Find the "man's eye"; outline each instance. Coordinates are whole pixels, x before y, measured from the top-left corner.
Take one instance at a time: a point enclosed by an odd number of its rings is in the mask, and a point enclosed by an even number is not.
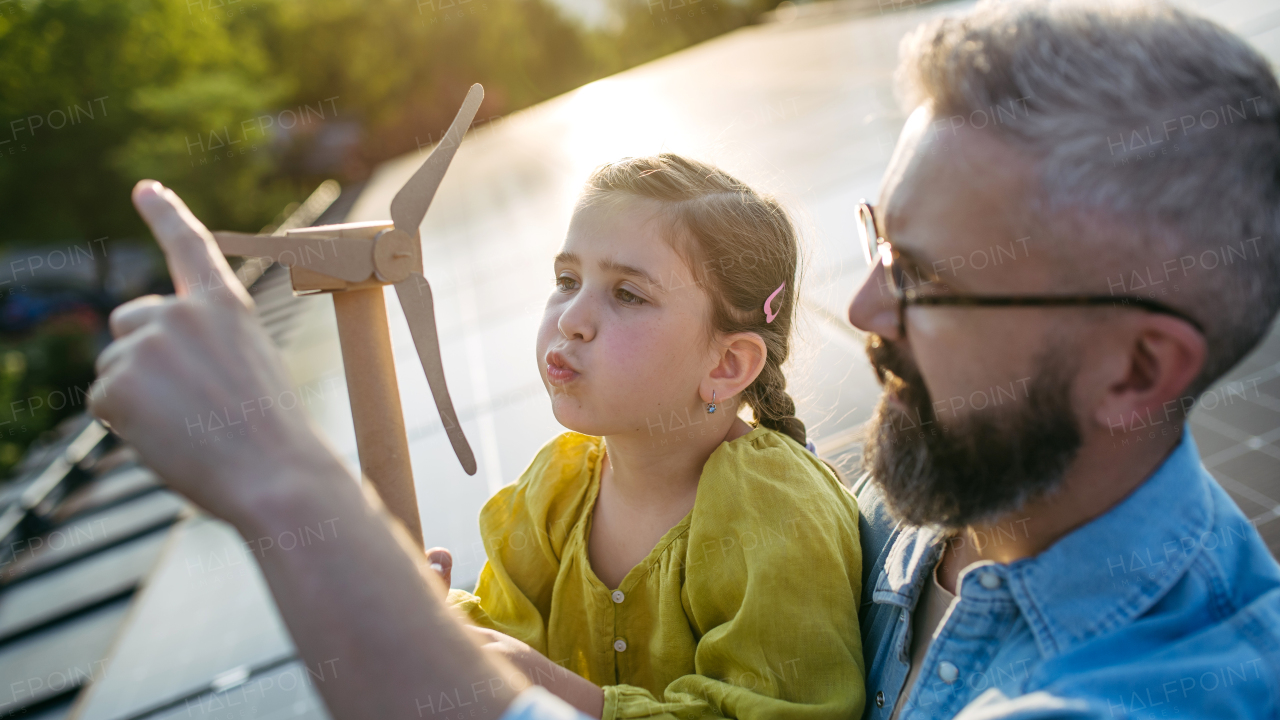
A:
[[[576,281],[574,278],[567,276],[561,276],[556,278],[555,282],[558,289],[565,292],[570,291],[576,288]]]
[[[922,286],[936,285],[940,284],[940,278],[930,271],[923,270],[913,262],[900,260],[894,264],[899,266],[900,279],[903,284],[904,289],[922,289]]]
[[[626,304],[632,304],[637,305],[644,304],[646,301],[633,293],[623,288],[619,288],[616,293],[616,297],[622,302]]]
[[[921,271],[913,267],[911,277],[904,282],[903,289],[912,291],[918,296],[938,296],[950,294],[951,290],[947,284],[941,277],[934,273]]]

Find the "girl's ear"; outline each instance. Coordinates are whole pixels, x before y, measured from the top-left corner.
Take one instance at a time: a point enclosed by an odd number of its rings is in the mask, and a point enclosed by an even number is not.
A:
[[[705,398],[709,399],[713,389],[718,398],[724,400],[735,396],[750,386],[762,371],[767,361],[767,347],[759,334],[751,332],[739,332],[727,336],[715,347],[718,351],[718,363],[711,370],[700,389]]]

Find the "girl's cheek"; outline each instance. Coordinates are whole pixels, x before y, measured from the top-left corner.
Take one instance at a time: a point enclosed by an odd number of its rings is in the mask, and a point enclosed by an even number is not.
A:
[[[558,322],[560,313],[558,309],[553,307],[549,304],[545,312],[539,327],[537,338],[537,347],[540,358],[545,353],[546,348],[558,333]]]
[[[603,328],[596,340],[602,340],[611,361],[621,367],[642,368],[647,365],[651,356],[660,355],[662,351],[663,338],[653,336],[643,324],[634,324],[612,323]]]
[[[635,402],[645,402],[669,396],[670,386],[679,382],[676,378],[679,372],[677,358],[683,349],[670,347],[660,344],[661,338],[634,337],[610,347],[607,366],[618,387],[627,387]]]

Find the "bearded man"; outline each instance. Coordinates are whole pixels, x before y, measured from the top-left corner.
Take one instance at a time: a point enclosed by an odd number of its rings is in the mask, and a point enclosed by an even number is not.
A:
[[[1203,466],[1185,419],[1196,397],[1246,355],[1266,333],[1280,303],[1280,94],[1267,61],[1240,39],[1207,21],[1165,5],[1037,3],[981,4],[967,14],[935,20],[906,38],[899,79],[912,109],[876,203],[859,205],[859,235],[873,271],[850,305],[849,320],[868,333],[867,353],[884,388],[862,460],[867,472],[858,485],[864,553],[862,629],[868,666],[866,718],[1273,717],[1280,691],[1280,569],[1252,526]]]

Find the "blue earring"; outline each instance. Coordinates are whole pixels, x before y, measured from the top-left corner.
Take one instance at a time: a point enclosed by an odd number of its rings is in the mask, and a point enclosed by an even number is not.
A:
[[[708,414],[712,414],[716,412],[717,407],[715,403],[716,393],[713,389],[713,397],[711,402],[707,404],[706,410]]]

